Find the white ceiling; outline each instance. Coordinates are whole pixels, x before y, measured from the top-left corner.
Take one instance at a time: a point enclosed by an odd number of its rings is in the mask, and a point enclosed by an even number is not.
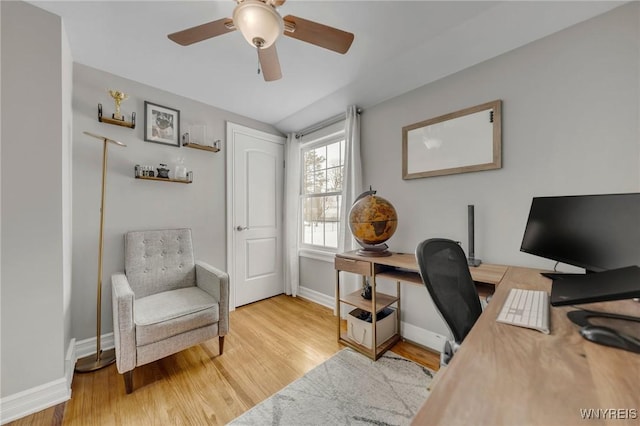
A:
[[[342,112],[351,104],[368,107],[605,12],[625,2],[609,1],[514,1],[498,2],[476,1],[328,1],[290,0],[278,9],[282,16],[290,14],[355,33],[355,39],[349,53],[342,55],[287,37],[281,37],[276,44],[284,78],[267,83],[257,72],[257,54],[237,31],[185,47],[180,46],[167,39],[167,34],[231,15],[235,1],[104,1],[30,1],[35,5],[63,17],[74,61],[271,124],[283,132],[295,131]]]

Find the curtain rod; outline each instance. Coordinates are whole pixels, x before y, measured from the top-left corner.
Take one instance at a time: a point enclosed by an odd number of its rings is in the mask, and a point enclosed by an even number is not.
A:
[[[338,122],[346,119],[346,113],[343,113],[327,119],[323,121],[308,127],[296,133],[295,138],[299,139],[304,136],[321,129],[329,126]],[[362,108],[357,108],[356,110],[358,114],[362,113]]]

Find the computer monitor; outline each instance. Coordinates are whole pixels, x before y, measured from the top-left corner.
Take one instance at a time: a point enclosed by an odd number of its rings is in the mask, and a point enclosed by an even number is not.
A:
[[[640,193],[615,194],[537,197],[533,198],[529,215],[520,250],[527,253],[583,268],[590,272],[598,272],[640,264]]]

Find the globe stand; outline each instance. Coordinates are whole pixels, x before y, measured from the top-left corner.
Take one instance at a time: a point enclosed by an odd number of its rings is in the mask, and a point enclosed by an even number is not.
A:
[[[363,247],[355,252],[359,255],[367,257],[382,257],[391,256],[392,254],[388,249],[388,245],[385,243],[374,245],[365,244],[358,241],[358,243]]]

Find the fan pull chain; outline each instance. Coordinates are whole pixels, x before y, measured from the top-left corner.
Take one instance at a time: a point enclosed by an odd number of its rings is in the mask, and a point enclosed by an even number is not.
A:
[[[258,61],[257,74],[260,75],[261,73],[261,67],[259,53],[259,47],[256,47],[257,52],[258,56]]]

